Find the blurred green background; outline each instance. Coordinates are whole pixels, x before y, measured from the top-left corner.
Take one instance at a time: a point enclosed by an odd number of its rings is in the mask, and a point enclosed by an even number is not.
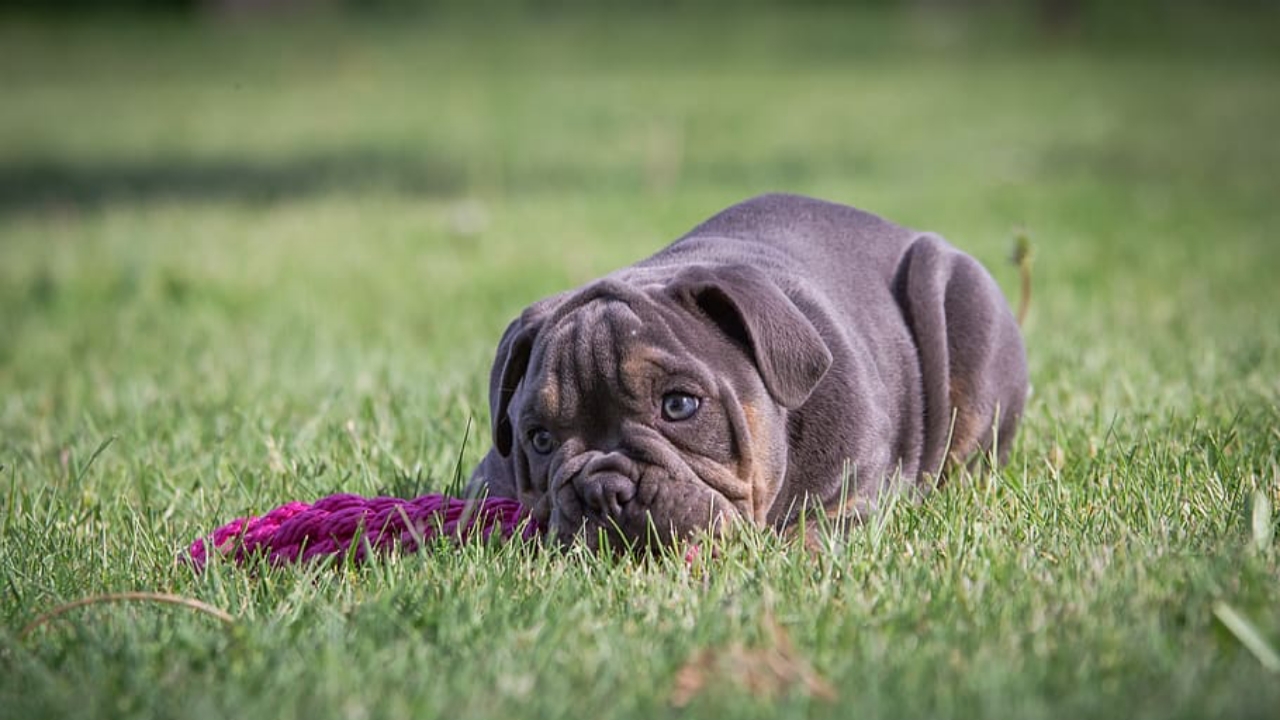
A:
[[[31,393],[62,371],[71,387],[93,371],[146,383],[202,366],[200,378],[259,379],[270,395],[317,392],[294,362],[372,368],[368,353],[418,359],[424,383],[475,376],[504,320],[530,300],[648,253],[721,207],[759,192],[785,189],[854,204],[913,226],[940,231],[987,263],[1013,293],[1005,257],[1013,235],[1026,232],[1037,246],[1039,296],[1028,333],[1056,332],[1031,357],[1044,369],[1058,347],[1085,358],[1119,352],[1145,372],[1163,364],[1194,373],[1198,348],[1257,344],[1247,329],[1275,294],[1257,269],[1276,266],[1276,14],[1248,3],[964,3],[835,3],[647,6],[517,2],[468,11],[453,2],[374,4],[304,3],[225,12],[204,3],[180,12],[81,12],[12,14],[0,30],[0,213],[3,217],[3,379]],[[1132,337],[1136,331],[1150,347],[1062,340]],[[231,333],[239,353],[212,346]]]
[[[1275,554],[1256,553],[1255,491],[1279,504],[1280,270],[1280,12],[1265,2],[535,2],[68,2],[7,3],[0,16],[0,565],[5,626],[0,703],[20,715],[351,716],[350,708],[438,714],[652,716],[672,712],[666,689],[692,647],[752,640],[757,606],[797,598],[779,620],[843,699],[829,707],[795,696],[782,709],[809,715],[1078,717],[1264,716],[1280,699],[1273,676],[1215,619],[1210,603],[1224,599],[1253,619],[1264,644],[1280,638]],[[1015,301],[1014,238],[1033,243],[1035,288],[1026,334],[1035,393],[1004,479],[953,490],[849,542],[842,567],[819,576],[803,554],[733,555],[715,570],[710,591],[673,570],[476,554],[333,576],[270,574],[262,582],[228,568],[197,577],[171,560],[193,536],[235,516],[337,491],[408,494],[447,489],[487,448],[486,378],[496,338],[528,302],[647,255],[722,207],[762,191],[797,191],[859,206],[913,227],[937,231],[984,262]],[[160,588],[204,598],[240,614],[244,633],[227,638],[196,620],[141,624],[125,609],[17,644],[11,630],[56,603],[103,591]],[[711,715],[774,717],[779,705],[733,692],[701,706]],[[544,650],[533,671],[517,636]],[[299,660],[297,645],[326,660],[315,668]]]

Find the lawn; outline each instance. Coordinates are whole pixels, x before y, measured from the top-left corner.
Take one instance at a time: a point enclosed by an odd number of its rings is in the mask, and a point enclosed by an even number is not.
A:
[[[1261,21],[1216,35],[1197,25],[1148,43],[1093,37],[1045,44],[1009,25],[823,11],[719,18],[671,15],[487,23],[438,16],[256,25],[167,19],[0,22],[0,714],[6,718],[745,717],[1273,717],[1280,700],[1280,551],[1272,537],[1280,506],[1280,58]],[[725,542],[717,557],[615,560],[512,544],[447,547],[366,564],[274,569],[215,564],[202,574],[175,560],[192,538],[236,516],[340,491],[408,495],[448,490],[488,447],[487,370],[504,323],[530,301],[646,255],[725,205],[769,189],[805,193],[860,206],[914,227],[938,231],[987,264],[1013,301],[1019,282],[1008,253],[1020,234],[1034,245],[1034,299],[1025,327],[1034,390],[1009,466],[912,504],[899,503],[814,556],[765,532]],[[40,613],[89,595],[157,591],[201,600],[234,616],[230,625],[186,608],[139,602],[81,607],[19,637]]]

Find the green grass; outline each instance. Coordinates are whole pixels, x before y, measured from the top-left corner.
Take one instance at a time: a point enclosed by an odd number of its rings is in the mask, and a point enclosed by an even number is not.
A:
[[[1280,561],[1258,498],[1280,507],[1280,174],[1280,58],[1263,42],[1184,44],[1038,44],[1007,29],[958,27],[920,18],[816,13],[719,21],[671,17],[497,25],[438,19],[296,27],[142,23],[0,24],[0,715],[7,717],[1016,717],[1271,717],[1280,703],[1280,676],[1262,660],[1280,645]],[[486,371],[503,324],[530,301],[646,255],[722,206],[768,189],[802,192],[859,205],[915,227],[937,230],[987,264],[1012,298],[1018,278],[1005,258],[1020,231],[1035,243],[1035,298],[1026,329],[1034,391],[1009,467],[914,505],[901,504],[815,558],[764,533],[726,543],[717,558],[619,561],[514,546],[457,548],[354,567],[267,570],[216,565],[202,575],[174,561],[192,537],[238,515],[337,491],[410,494],[450,488],[459,452],[468,466],[487,448]],[[18,629],[56,605],[94,594],[134,590],[170,592],[206,601],[236,616],[233,627],[185,609],[138,603],[84,607],[19,638]],[[794,682],[769,695],[757,667],[766,657],[830,683],[833,702]],[[700,677],[680,670],[695,655],[707,662]]]

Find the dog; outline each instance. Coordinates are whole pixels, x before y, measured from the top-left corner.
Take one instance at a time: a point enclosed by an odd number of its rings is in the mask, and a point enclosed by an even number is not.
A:
[[[1018,426],[1028,388],[1026,355],[1019,328],[997,284],[981,265],[934,234],[917,232],[852,207],[795,195],[767,194],[721,211],[653,256],[586,285],[533,303],[505,329],[489,378],[492,448],[473,472],[465,492],[518,499],[560,541],[633,548],[664,544],[741,522],[787,531],[807,512],[856,521],[870,516],[887,493],[926,492],[961,467],[989,458],[1004,462]]]

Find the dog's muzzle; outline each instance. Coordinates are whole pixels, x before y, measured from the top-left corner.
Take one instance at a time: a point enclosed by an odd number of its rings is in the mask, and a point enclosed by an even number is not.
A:
[[[571,477],[569,481],[585,512],[603,525],[620,522],[637,493],[636,470],[635,462],[619,452],[606,453],[589,450],[590,457],[586,458],[580,470]]]

